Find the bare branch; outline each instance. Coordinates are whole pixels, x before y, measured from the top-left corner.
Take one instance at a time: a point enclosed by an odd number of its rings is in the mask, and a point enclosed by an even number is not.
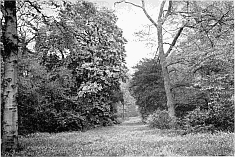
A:
[[[144,0],[141,0],[142,4],[142,8],[144,12],[147,17],[156,28],[157,26],[157,24],[148,13],[146,10],[145,5],[145,4]]]
[[[157,24],[148,13],[146,10],[145,5],[145,4],[144,0],[141,0],[142,4],[142,6],[129,2],[127,2],[124,0],[117,2],[114,3],[114,7],[117,3],[125,3],[130,4],[136,7],[141,8],[146,16],[151,22],[156,28],[157,26]]]
[[[172,72],[174,72],[179,71],[175,68],[173,68],[167,72],[170,74]]]
[[[125,2],[125,0],[121,0],[123,1],[114,2],[114,8],[116,5],[117,4]]]
[[[42,17],[44,22],[47,23],[49,22],[45,19],[50,17],[48,17],[42,13],[39,7],[34,4],[32,4],[34,3],[29,0],[28,0],[23,1],[29,3],[31,7],[32,7],[40,14],[41,14]]]
[[[165,16],[162,21],[163,24],[171,13],[172,3],[172,1],[170,0],[169,3],[166,15]]]
[[[184,26],[182,26],[177,33],[172,42],[168,50],[165,55],[167,57],[170,53],[172,49],[175,45],[180,35],[184,28]]]
[[[184,63],[186,60],[183,59],[179,60],[178,60],[174,62],[172,62],[166,65],[167,67],[175,64],[180,64],[178,63],[186,65],[188,64]]]
[[[130,4],[136,7],[138,7],[142,9],[143,9],[142,6],[140,6],[130,2],[126,2],[124,3]]]
[[[162,20],[161,16],[162,18],[164,6],[165,4],[165,0],[163,0],[160,7],[160,12],[159,13],[158,20],[161,20],[161,21],[158,21],[159,24],[161,22],[163,25]]]
[[[122,2],[129,4],[134,5],[132,6],[138,7],[142,9],[143,9],[142,6],[140,6],[131,2],[127,2],[124,0],[120,1],[114,3],[114,8],[116,5],[116,4],[120,3],[124,3]]]
[[[172,45],[170,43],[164,42],[163,43],[163,44]]]
[[[171,70],[168,71],[169,75],[171,72],[180,72],[178,73],[185,74],[183,72],[178,69],[174,68],[176,67],[171,67]]]
[[[171,90],[175,88],[186,87],[192,87],[192,84],[191,83],[182,82],[172,85]]]
[[[154,59],[158,58],[157,59],[158,61],[159,57],[157,54],[157,53],[159,49],[159,47],[158,45],[156,52],[154,56]]]

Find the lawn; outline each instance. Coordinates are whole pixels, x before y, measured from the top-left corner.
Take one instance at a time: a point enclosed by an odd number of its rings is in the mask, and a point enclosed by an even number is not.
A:
[[[45,133],[39,133],[30,135],[26,137],[21,137],[19,140],[21,144],[22,150],[16,153],[14,156],[157,156],[161,155],[174,156],[216,156],[220,155],[227,156],[234,156],[234,133],[224,133],[222,132],[214,134],[190,134],[183,136],[175,131],[169,130],[152,129],[141,123],[138,118],[130,118],[130,120],[124,122],[123,124],[114,126],[99,128],[85,132],[66,132],[53,134]]]

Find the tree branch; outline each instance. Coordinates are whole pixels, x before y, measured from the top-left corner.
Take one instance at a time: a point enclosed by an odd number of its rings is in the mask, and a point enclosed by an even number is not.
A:
[[[114,3],[114,8],[116,5],[116,4],[120,3],[124,3],[122,2],[129,4],[134,5],[132,6],[138,7],[142,9],[143,9],[142,6],[137,5],[131,2],[127,2],[124,0],[120,1]]]
[[[159,56],[157,55],[158,49],[159,51],[159,46],[158,45],[156,52],[154,56],[154,59],[158,58],[157,59],[158,62]]]
[[[171,14],[172,2],[171,0],[169,2],[169,3],[166,15],[165,16],[162,21],[162,23],[164,23],[169,15]]]
[[[184,28],[184,26],[182,26],[177,33],[172,42],[168,50],[165,55],[167,57],[170,53],[172,49],[175,45],[180,35]]]
[[[172,65],[180,63],[181,64],[187,65],[187,64],[183,62],[186,60],[177,60],[179,61],[171,62],[165,66],[167,66],[167,67]]]
[[[28,0],[23,1],[29,3],[31,7],[32,7],[40,14],[41,14],[42,17],[44,22],[47,23],[49,22],[45,19],[50,17],[45,16],[41,11],[39,7],[34,4],[32,4],[34,3],[29,0]]]
[[[145,4],[144,0],[141,0],[142,4],[142,7],[143,11],[148,19],[149,19],[154,26],[157,27],[157,24],[148,13],[146,10],[145,5]]]
[[[131,2],[127,2],[124,0],[120,1],[116,2],[115,1],[114,6],[118,3],[124,3],[129,4],[142,9],[147,18],[148,18],[155,27],[157,27],[157,24],[148,13],[146,10],[145,5],[145,4],[144,0],[141,0],[142,4],[142,6],[135,4]]]
[[[137,5],[131,2],[126,2],[124,3],[130,4],[136,7],[140,7],[139,8],[143,9],[142,6]]]
[[[177,83],[173,85],[172,84],[171,90],[175,88],[186,87],[192,87],[192,84],[190,83],[186,83],[180,82],[182,83]]]
[[[163,25],[162,21],[163,22],[161,17],[162,17],[164,7],[165,3],[165,0],[163,0],[161,4],[159,13],[158,18],[159,22],[158,20],[159,23],[161,19],[161,22]]]

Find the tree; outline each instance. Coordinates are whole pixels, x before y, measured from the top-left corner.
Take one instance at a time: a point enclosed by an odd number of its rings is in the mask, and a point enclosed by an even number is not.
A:
[[[168,111],[171,118],[175,121],[175,102],[171,89],[171,82],[169,74],[168,67],[166,59],[169,54],[170,54],[172,49],[175,45],[179,37],[183,30],[184,26],[183,24],[180,28],[179,28],[172,41],[169,48],[165,54],[163,47],[164,42],[163,39],[163,24],[172,13],[172,1],[169,1],[168,8],[166,12],[166,14],[164,14],[164,10],[165,0],[161,3],[159,14],[157,22],[155,22],[151,16],[148,13],[145,7],[145,1],[143,0],[141,0],[142,4],[141,6],[133,3],[124,1],[116,2],[117,3],[125,2],[125,3],[133,5],[136,7],[141,8],[146,16],[149,20],[154,26],[157,30],[158,40],[158,46],[160,63],[162,67],[162,73],[164,80],[164,86],[166,94],[167,100]]]
[[[234,119],[233,116],[233,102],[231,101],[233,88],[234,62],[234,34],[234,18],[233,9],[234,11],[233,3],[228,1],[224,2],[188,2],[188,4],[179,9],[181,16],[185,17],[189,21],[184,30],[187,34],[179,43],[168,59],[173,63],[168,63],[170,68],[174,70],[179,76],[176,84],[172,86],[173,93],[181,91],[187,92],[187,97],[191,97],[192,101],[190,105],[194,103],[196,107],[196,110],[190,112],[187,119],[192,126],[197,125],[213,125],[215,129],[226,130],[233,130]]]
[[[9,1],[10,0],[5,0],[4,3],[4,17],[5,22],[2,28],[3,30],[2,39],[4,47],[4,51],[0,54],[3,58],[4,64],[3,89],[3,100],[2,104],[4,108],[3,115],[3,129],[2,146],[2,150],[5,151],[11,149],[15,150],[17,148],[18,144],[18,114],[17,103],[16,99],[18,91],[18,75],[17,71],[18,63],[18,42],[17,27],[16,6],[16,2],[15,0]]]
[[[2,145],[3,151],[9,150],[11,149],[15,150],[17,148],[18,138],[18,106],[17,99],[18,95],[19,79],[19,71],[18,67],[20,59],[22,54],[26,53],[31,52],[26,46],[35,38],[31,36],[28,37],[26,32],[32,32],[26,24],[27,22],[31,27],[31,29],[35,29],[31,22],[36,19],[39,20],[39,15],[33,14],[33,10],[36,10],[40,12],[39,5],[36,6],[37,2],[23,1],[7,0],[1,2],[1,10],[2,14],[1,23],[1,58],[1,62],[3,70],[1,69],[3,72],[3,77],[1,81],[2,87],[1,99],[2,101],[1,105],[2,119],[2,137],[3,141]],[[29,15],[25,10],[25,12],[20,12],[25,9],[31,11]],[[28,2],[29,4],[27,7],[23,6]],[[27,27],[27,31],[23,31],[21,30]]]
[[[124,45],[126,41],[122,36],[122,30],[116,26],[116,16],[109,10],[95,7],[91,2],[80,1],[75,3],[66,2],[57,8],[59,13],[56,19],[49,19],[45,24],[43,21],[39,22],[39,28],[34,27],[36,32],[34,53],[24,55],[20,64],[20,97],[19,101],[20,107],[20,133],[28,133],[37,131],[56,132],[74,130],[81,130],[94,127],[98,125],[111,125],[117,120],[114,118],[115,110],[115,102],[120,101],[122,94],[120,91],[120,80],[124,79],[126,70],[125,65],[125,52]]]
[[[144,119],[158,109],[162,110],[167,108],[166,103],[166,94],[164,88],[164,82],[163,80],[161,66],[156,60],[152,59],[143,59],[133,68],[136,68],[136,71],[133,75],[133,77],[130,84],[130,90],[132,94],[136,100],[136,104],[139,108],[139,110],[143,118]]]
[[[165,3],[165,1],[163,1],[161,5],[158,18],[157,25],[155,23],[155,25],[157,28],[158,39],[159,53],[160,61],[162,68],[162,72],[164,80],[164,85],[166,93],[167,99],[167,103],[169,114],[172,119],[175,119],[175,102],[171,89],[171,85],[170,78],[167,66],[167,64],[166,60],[167,54],[169,54],[176,42],[179,36],[183,29],[183,27],[180,28],[168,50],[166,54],[164,52],[163,45],[163,41],[162,26],[165,21],[171,12],[172,2],[173,1],[169,1],[169,4],[167,12],[164,18],[163,13],[163,11]],[[151,19],[150,17],[149,19]]]

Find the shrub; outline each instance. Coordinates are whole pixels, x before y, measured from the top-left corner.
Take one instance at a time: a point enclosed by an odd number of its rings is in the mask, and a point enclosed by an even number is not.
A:
[[[82,123],[84,119],[83,116],[81,116],[75,113],[69,112],[61,112],[63,113],[58,113],[56,117],[57,125],[55,129],[56,132],[67,131],[75,131],[83,129],[83,123]]]
[[[184,118],[180,119],[178,119],[178,124],[184,129],[188,131],[186,132],[208,132],[208,131],[213,133],[217,130],[224,131],[229,131],[233,132],[234,130],[234,112],[233,107],[231,104],[228,108],[224,105],[213,104],[209,110],[201,110],[200,108],[196,108],[195,110],[189,112]]]
[[[209,112],[205,110],[200,110],[200,108],[196,108],[196,109],[188,113],[185,118],[187,124],[193,127],[198,125],[202,125],[206,123],[206,119],[207,120],[209,116]]]
[[[172,120],[168,113],[168,111],[164,110],[158,110],[156,111],[148,117],[147,121],[150,127],[161,129],[170,129],[172,126]]]

